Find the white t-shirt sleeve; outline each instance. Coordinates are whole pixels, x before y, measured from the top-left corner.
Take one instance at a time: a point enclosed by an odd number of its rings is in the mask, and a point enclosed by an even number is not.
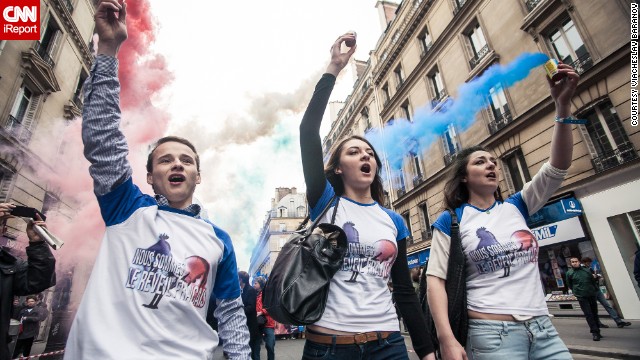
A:
[[[433,234],[429,259],[427,267],[427,275],[431,275],[446,280],[450,246],[451,240],[449,236],[437,229],[434,229]]]
[[[568,170],[563,170],[553,167],[549,162],[545,162],[541,168],[531,181],[525,184],[521,192],[522,197],[527,207],[529,216],[535,213],[543,207],[547,201],[560,186],[568,172]]]

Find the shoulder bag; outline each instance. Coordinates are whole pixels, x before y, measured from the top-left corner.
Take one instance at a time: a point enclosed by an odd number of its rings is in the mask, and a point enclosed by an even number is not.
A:
[[[451,235],[450,252],[447,271],[447,279],[445,282],[445,289],[447,294],[448,304],[448,312],[449,322],[453,333],[457,341],[465,348],[468,331],[468,320],[466,286],[466,263],[459,233],[459,225],[455,211],[448,209],[451,217]],[[423,270],[420,281],[420,300],[432,341],[438,357],[440,359],[439,346],[435,324],[431,314],[426,296],[426,266]]]
[[[278,323],[296,325],[306,325],[316,323],[321,317],[325,308],[331,279],[337,271],[341,268],[348,245],[346,235],[340,227],[334,224],[337,209],[340,198],[336,196],[329,203],[313,223],[305,230],[299,230],[294,233],[280,251],[277,257],[263,291],[263,305],[269,313]],[[337,198],[330,225],[325,223],[318,224],[333,202]]]

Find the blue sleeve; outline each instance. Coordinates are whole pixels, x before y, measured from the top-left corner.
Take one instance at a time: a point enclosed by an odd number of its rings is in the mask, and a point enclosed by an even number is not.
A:
[[[524,218],[524,219],[528,219],[529,217],[528,208],[520,191],[506,199],[504,203],[509,203],[515,206],[520,212]]]
[[[405,223],[403,217],[393,211],[388,209],[381,206],[382,209],[389,215],[397,230],[397,234],[396,241],[404,239],[411,235]]]
[[[138,187],[133,183],[131,177],[110,192],[97,198],[100,208],[102,217],[105,222],[106,226],[112,226],[123,222],[133,214],[138,208],[157,205],[156,200],[152,197],[142,193]]]
[[[224,249],[223,256],[218,266],[213,291],[214,295],[216,299],[232,299],[240,296],[241,293],[238,278],[237,265],[234,248],[230,236],[226,232],[209,222],[213,226],[216,236],[224,243]]]
[[[323,192],[320,198],[314,207],[310,210],[310,217],[311,221],[315,221],[317,217],[325,208],[331,199],[335,196],[335,192],[328,180],[325,180],[326,184]]]
[[[432,225],[432,227],[439,230],[443,233],[450,237],[451,235],[451,216],[449,212],[447,211],[443,211]]]

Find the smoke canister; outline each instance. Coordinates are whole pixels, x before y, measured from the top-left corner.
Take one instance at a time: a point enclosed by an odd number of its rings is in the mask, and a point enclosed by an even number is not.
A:
[[[552,81],[556,82],[560,80],[565,77],[566,77],[566,74],[560,73],[558,71],[558,62],[555,58],[550,58],[544,65],[544,67],[546,71],[548,76]]]
[[[356,42],[357,35],[355,31],[351,30],[346,32],[348,33],[346,34],[353,34],[354,38],[353,40],[349,39],[344,42],[346,46],[351,48],[351,47],[355,46]]]

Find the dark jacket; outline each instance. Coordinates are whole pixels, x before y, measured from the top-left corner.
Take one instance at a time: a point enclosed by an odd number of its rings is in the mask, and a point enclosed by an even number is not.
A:
[[[576,297],[590,297],[597,296],[597,292],[600,291],[597,283],[597,279],[595,279],[591,270],[581,265],[578,269],[571,268],[566,272],[567,285],[573,292]]]
[[[40,321],[41,315],[37,307],[32,308],[24,307],[20,312],[20,318],[22,325],[22,331],[19,333],[18,338],[19,339],[35,338],[39,333]]]
[[[634,276],[637,283],[640,288],[640,250],[637,250],[635,254],[634,265]]]
[[[8,337],[9,321],[11,316],[13,299],[14,295],[22,296],[35,294],[55,285],[55,259],[46,243],[42,242],[29,245],[26,250],[28,262],[18,259],[0,248],[0,359],[5,360],[10,358],[7,345],[9,341]]]
[[[242,293],[241,297],[243,302],[244,307],[244,311],[247,319],[247,324],[249,331],[251,340],[259,336],[260,336],[257,321],[257,312],[256,310],[257,294],[256,290],[250,285],[245,285],[244,289],[242,289]]]

